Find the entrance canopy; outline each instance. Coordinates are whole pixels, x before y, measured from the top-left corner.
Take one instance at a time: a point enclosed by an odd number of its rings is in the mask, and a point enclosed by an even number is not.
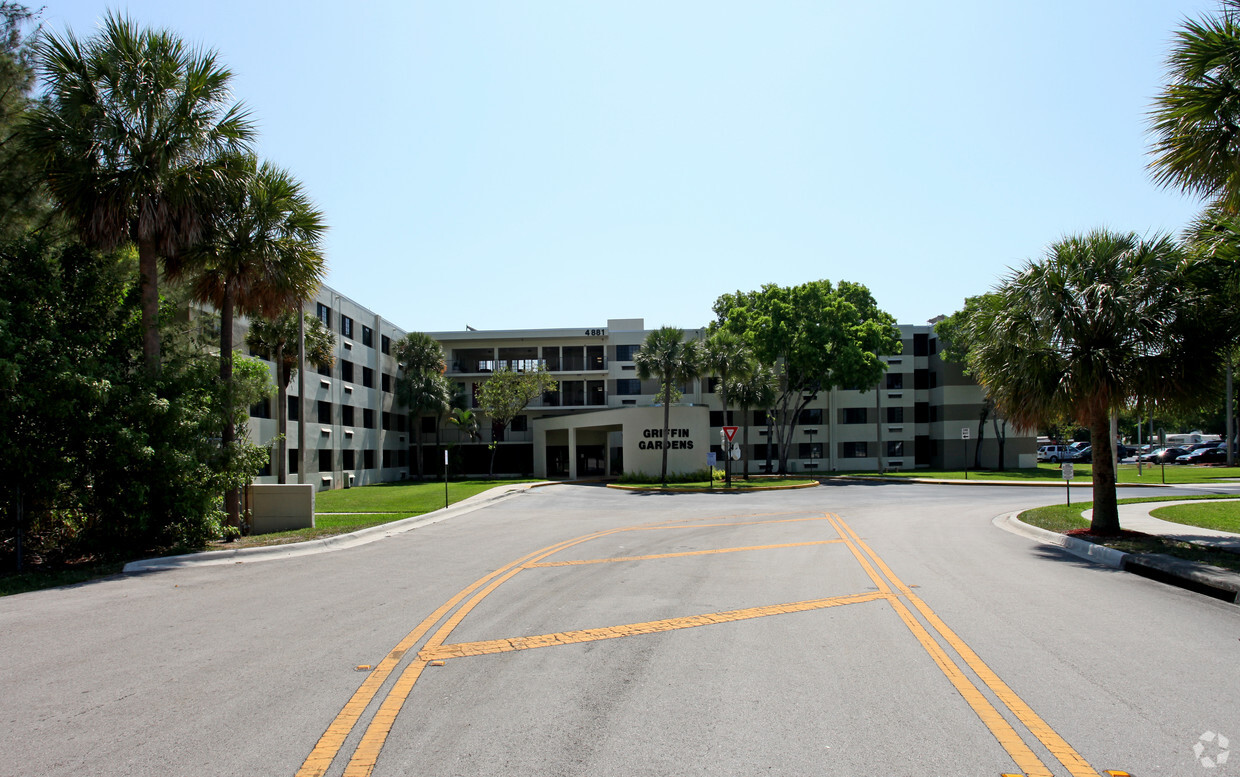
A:
[[[532,419],[535,476],[546,478],[551,470],[562,474],[566,469],[559,467],[558,453],[567,457],[567,475],[570,480],[580,477],[587,460],[582,451],[603,451],[602,472],[612,472],[613,451],[622,454],[623,472],[642,473],[655,477],[661,472],[663,449],[668,448],[668,474],[689,473],[705,469],[710,448],[709,410],[704,406],[674,405],[670,408],[669,429],[665,440],[663,434],[664,408],[660,406],[640,407],[632,406],[568,415]],[[551,467],[548,463],[549,458],[556,460]]]

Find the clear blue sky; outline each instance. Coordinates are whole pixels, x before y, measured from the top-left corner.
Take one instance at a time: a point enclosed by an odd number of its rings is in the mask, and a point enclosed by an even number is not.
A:
[[[720,293],[824,278],[860,282],[903,324],[951,312],[1062,235],[1098,228],[1179,232],[1199,209],[1196,200],[1154,187],[1147,172],[1146,112],[1160,86],[1172,33],[1183,19],[1217,11],[1214,0],[1051,0],[1037,3],[811,2],[320,2],[135,0],[122,7],[75,0],[46,0],[45,26],[88,36],[109,6],[217,51],[235,73],[234,90],[261,125],[259,153],[297,174],[328,218],[329,285],[408,330],[599,327],[610,318],[645,317],[647,326],[702,327]]]

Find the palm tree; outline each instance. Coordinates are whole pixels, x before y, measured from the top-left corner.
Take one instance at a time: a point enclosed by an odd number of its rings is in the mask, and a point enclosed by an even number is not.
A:
[[[433,337],[421,332],[412,332],[393,344],[393,354],[400,368],[396,383],[396,400],[410,411],[411,422],[423,414],[440,417],[451,404],[453,389],[445,377],[446,363],[442,347]],[[419,480],[424,476],[421,432],[415,430],[413,435],[417,442],[417,469]]]
[[[664,410],[663,417],[661,481],[663,486],[667,485],[668,442],[670,425],[670,405],[677,399],[678,393],[676,385],[698,376],[700,368],[700,353],[696,341],[686,341],[684,331],[676,327],[666,326],[650,333],[634,357],[638,377],[644,381],[656,376],[661,385],[660,396]]]
[[[758,408],[768,409],[774,405],[778,397],[780,389],[780,381],[774,370],[764,365],[755,365],[754,369],[744,378],[734,378],[728,389],[729,394],[737,403],[741,409],[743,436],[742,448],[746,453],[749,449],[749,414],[751,409]],[[747,453],[744,456],[745,463],[744,478],[749,479],[749,457]],[[770,440],[768,435],[768,452]]]
[[[32,112],[22,129],[23,144],[42,166],[49,190],[60,209],[76,223],[84,242],[106,250],[131,242],[138,248],[142,308],[144,361],[149,375],[158,374],[160,362],[158,260],[174,258],[203,237],[214,216],[223,185],[237,175],[235,164],[255,133],[252,122],[240,104],[228,105],[230,72],[218,64],[216,53],[190,48],[169,31],[141,29],[127,18],[108,13],[98,34],[82,42],[71,33],[44,36],[37,44],[38,73],[46,88],[46,99]]]
[[[703,368],[719,377],[719,386],[723,410],[724,426],[728,426],[729,394],[729,381],[747,378],[755,368],[753,352],[741,337],[730,331],[721,330],[713,333],[705,342],[702,349],[702,364]],[[730,443],[724,444],[725,488],[731,488]]]
[[[257,356],[275,362],[278,393],[277,408],[277,425],[279,440],[277,469],[278,483],[286,484],[288,471],[287,440],[287,390],[293,376],[297,374],[299,330],[297,315],[301,314],[305,333],[305,351],[307,361],[318,368],[334,366],[335,360],[335,337],[317,317],[294,311],[285,313],[273,319],[259,317],[252,319],[245,343]]]
[[[190,280],[193,299],[214,306],[220,313],[220,381],[226,392],[232,390],[234,314],[271,317],[296,308],[301,300],[314,296],[325,274],[325,262],[319,246],[326,230],[322,213],[314,207],[298,182],[286,171],[250,156],[238,163],[244,175],[228,182],[223,191],[217,214],[202,242],[193,247],[171,269],[170,280]],[[235,420],[231,414],[231,403],[226,403],[221,442],[227,464],[235,437]],[[231,486],[224,496],[229,525],[237,525],[239,516],[239,491]]]
[[[1052,245],[1041,263],[1031,262],[1008,277],[971,317],[967,339],[973,344],[968,355],[970,371],[1014,424],[1027,429],[1065,415],[1090,428],[1093,452],[1093,533],[1116,534],[1119,530],[1109,419],[1113,412],[1141,398],[1188,405],[1200,400],[1218,378],[1218,351],[1228,333],[1211,330],[1192,277],[1179,265],[1180,251],[1170,238],[1159,236],[1141,240],[1137,235],[1098,231],[1066,238]]]
[[[1240,210],[1240,0],[1222,0],[1222,12],[1218,16],[1186,21],[1176,35],[1172,51],[1167,60],[1169,82],[1156,99],[1150,122],[1155,139],[1150,166],[1157,183],[1221,202],[1232,214]]]

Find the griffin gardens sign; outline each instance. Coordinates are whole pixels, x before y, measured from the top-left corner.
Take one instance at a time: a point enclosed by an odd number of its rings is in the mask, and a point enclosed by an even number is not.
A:
[[[668,450],[690,450],[694,448],[694,441],[690,437],[690,428],[670,428],[668,432],[666,446]],[[643,438],[638,443],[638,449],[643,450],[660,450],[664,449],[663,428],[645,428],[642,434]]]

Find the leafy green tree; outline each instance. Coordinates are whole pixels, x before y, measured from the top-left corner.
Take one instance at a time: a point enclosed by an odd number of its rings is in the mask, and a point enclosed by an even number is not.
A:
[[[684,331],[678,328],[666,326],[649,333],[634,357],[637,374],[641,380],[659,379],[663,418],[661,478],[663,487],[667,485],[668,440],[670,425],[670,407],[674,400],[677,384],[697,377],[700,372],[701,358],[699,345],[696,341],[686,340]]]
[[[301,300],[312,297],[321,283],[326,269],[320,246],[326,229],[322,213],[313,206],[300,184],[286,171],[249,156],[239,162],[240,175],[227,181],[222,190],[223,197],[202,241],[191,248],[169,276],[174,281],[189,280],[195,301],[212,305],[220,314],[220,380],[226,392],[233,384],[234,314],[271,317],[296,308]],[[230,458],[236,434],[235,418],[225,417],[221,445],[226,461]],[[225,508],[230,525],[239,525],[239,490],[225,493]]]
[[[866,286],[844,281],[835,286],[822,279],[790,288],[767,284],[757,291],[721,295],[713,306],[717,319],[713,327],[738,334],[750,344],[759,363],[773,367],[780,380],[780,391],[773,408],[773,424],[779,449],[779,473],[787,472],[787,459],[800,413],[820,392],[836,388],[875,387],[887,368],[880,356],[899,354],[902,342],[894,318],[879,308]]]
[[[106,250],[131,242],[138,248],[143,324],[142,343],[146,370],[154,376],[160,369],[158,259],[173,260],[203,237],[223,196],[222,185],[237,175],[236,164],[255,132],[245,110],[237,105],[228,105],[230,72],[218,64],[215,52],[194,50],[170,31],[141,29],[128,18],[108,13],[98,34],[84,41],[71,34],[42,36],[36,46],[39,73],[47,88],[46,96],[21,127],[24,145],[41,166],[49,190],[58,207],[75,222],[86,243]]]
[[[431,336],[421,332],[411,332],[393,344],[392,351],[400,370],[397,375],[395,397],[397,402],[409,410],[410,421],[414,424],[413,436],[416,441],[417,474],[420,480],[424,475],[422,435],[415,425],[418,418],[429,415],[439,418],[448,411],[452,398],[452,387],[444,375],[446,371],[446,362],[441,344]]]
[[[41,178],[38,167],[33,158],[22,148],[17,136],[17,128],[31,105],[31,95],[34,85],[34,65],[33,36],[22,31],[34,22],[35,16],[24,6],[3,0],[0,4],[0,239],[15,239],[46,223],[51,213],[50,204],[40,186]]]
[[[298,345],[299,341],[298,312],[287,312],[274,318],[257,317],[251,320],[245,343],[255,354],[274,363],[276,372],[278,445],[277,466],[278,483],[286,484],[288,473],[287,434],[288,402],[287,389],[298,370]],[[301,313],[305,335],[305,354],[308,363],[318,368],[331,367],[335,362],[335,336],[316,316]]]
[[[779,388],[779,380],[772,368],[756,364],[754,368],[745,378],[733,378],[728,390],[730,396],[741,408],[743,436],[742,448],[746,453],[744,457],[745,463],[744,478],[749,479],[749,415],[751,410],[757,408],[768,410],[773,406],[778,396]],[[768,444],[768,465],[770,460]]]
[[[733,332],[719,330],[712,333],[703,344],[702,353],[702,364],[704,371],[718,376],[724,420],[724,425],[728,425],[729,397],[729,385],[731,381],[743,379],[752,374],[755,367],[753,352],[741,337]],[[731,457],[727,449],[731,445],[725,445],[724,457],[725,473],[725,488],[731,488]]]
[[[1113,535],[1119,531],[1109,418],[1111,413],[1142,399],[1169,405],[1195,406],[1208,396],[1219,377],[1219,351],[1235,332],[1208,314],[1199,280],[1180,261],[1181,253],[1170,237],[1147,237],[1099,230],[1080,236],[1070,236],[1050,246],[1042,262],[1030,262],[1008,277],[970,320],[969,369],[1011,421],[1021,428],[1034,428],[1066,415],[1089,427],[1093,454],[1093,533]]]
[[[494,477],[494,462],[498,444],[503,439],[505,431],[513,419],[522,412],[534,399],[558,390],[558,383],[549,372],[541,368],[522,372],[501,366],[491,374],[478,390],[479,409],[491,419],[492,437],[489,476]]]

